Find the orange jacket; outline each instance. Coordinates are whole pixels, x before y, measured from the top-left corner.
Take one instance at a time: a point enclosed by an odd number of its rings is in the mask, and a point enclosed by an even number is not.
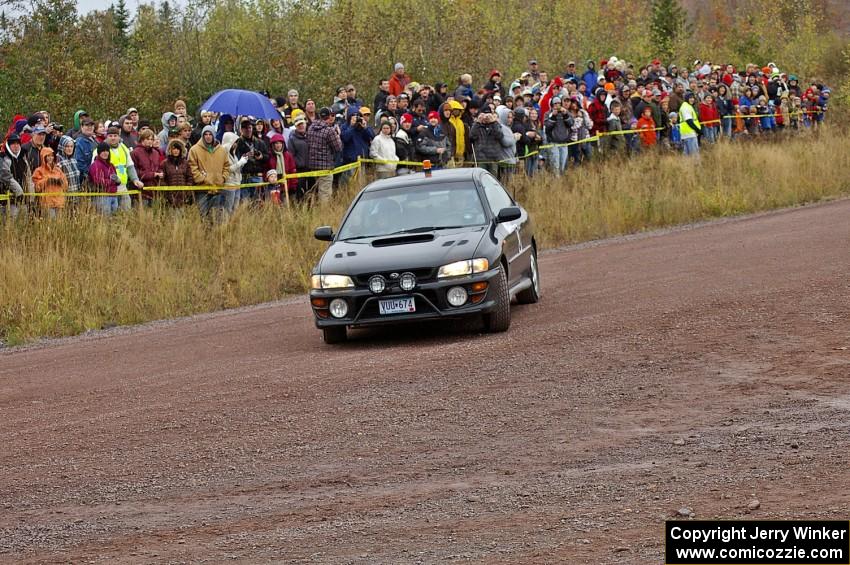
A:
[[[33,182],[35,186],[35,191],[42,193],[63,193],[67,191],[68,183],[66,176],[61,169],[55,162],[55,156],[53,150],[48,147],[43,147],[40,153],[41,164],[33,173]],[[41,206],[45,208],[64,208],[65,204],[65,196],[61,195],[51,196],[39,197]],[[45,157],[49,155],[53,157],[54,163],[48,166],[45,161]]]
[[[654,120],[650,117],[646,117],[642,116],[637,122],[636,129],[643,130],[639,134],[641,141],[644,146],[655,146],[657,139],[656,132],[654,131],[656,126]]]

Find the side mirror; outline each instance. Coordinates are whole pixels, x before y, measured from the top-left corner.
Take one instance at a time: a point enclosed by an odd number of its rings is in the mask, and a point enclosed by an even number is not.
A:
[[[327,241],[329,242],[333,240],[334,236],[333,230],[331,226],[324,226],[316,228],[314,235],[315,239],[322,241]]]
[[[522,215],[522,212],[520,208],[515,206],[507,207],[500,210],[498,214],[496,219],[497,223],[502,223],[514,221],[520,219]]]

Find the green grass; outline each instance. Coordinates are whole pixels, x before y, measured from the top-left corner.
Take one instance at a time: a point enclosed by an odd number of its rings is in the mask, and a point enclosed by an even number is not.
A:
[[[357,187],[351,187],[325,209],[241,209],[230,222],[214,226],[202,220],[194,208],[138,210],[107,220],[92,213],[71,214],[54,221],[35,219],[0,224],[0,338],[10,346],[42,337],[71,335],[98,328],[136,323],[263,302],[306,291],[310,269],[326,245],[311,238],[315,226],[338,223]],[[676,155],[648,155],[629,160],[601,159],[558,179],[542,173],[532,180],[519,177],[509,186],[533,215],[541,248],[718,217],[796,205],[849,194],[850,137],[825,129],[766,142],[723,144],[704,150],[699,161]]]

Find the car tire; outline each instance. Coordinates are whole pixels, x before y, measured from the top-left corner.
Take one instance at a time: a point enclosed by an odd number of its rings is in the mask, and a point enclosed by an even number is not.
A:
[[[484,315],[484,324],[487,331],[492,333],[508,331],[511,323],[510,297],[505,269],[502,265],[499,274],[491,281],[490,291],[495,301],[494,309],[489,313]]]
[[[335,344],[347,341],[347,330],[346,326],[335,326],[323,328],[323,339],[326,344]]]
[[[537,260],[536,250],[533,250],[530,260],[531,264],[530,273],[532,284],[529,288],[517,293],[517,301],[521,304],[533,304],[538,302],[540,298],[540,283],[539,266]]]

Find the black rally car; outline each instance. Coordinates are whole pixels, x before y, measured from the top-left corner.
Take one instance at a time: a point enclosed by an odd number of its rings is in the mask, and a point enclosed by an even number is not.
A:
[[[347,328],[431,319],[483,316],[486,329],[494,332],[507,331],[511,321],[510,302],[514,296],[519,303],[536,303],[540,295],[540,281],[533,227],[527,212],[515,202],[498,181],[484,169],[464,168],[413,174],[373,182],[361,191],[350,206],[337,233],[327,226],[316,229],[315,238],[331,243],[312,272],[310,298],[317,328],[322,329],[326,343],[342,342],[347,338]]]

